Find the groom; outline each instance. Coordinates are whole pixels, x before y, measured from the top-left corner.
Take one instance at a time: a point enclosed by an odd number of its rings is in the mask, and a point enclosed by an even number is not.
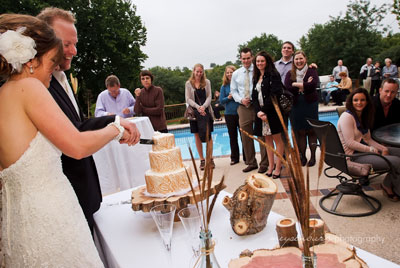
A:
[[[52,26],[58,38],[62,39],[63,45],[63,61],[60,65],[60,71],[53,72],[53,76],[48,90],[60,107],[76,128],[81,131],[101,129],[115,120],[115,115],[93,118],[85,120],[64,72],[70,69],[72,59],[77,53],[76,45],[78,40],[75,25],[75,19],[73,14],[69,11],[51,7],[43,9],[37,17]],[[69,157],[63,154],[61,158],[64,173],[70,181],[74,189],[89,225],[92,234],[94,223],[93,214],[99,209],[102,198],[98,175],[93,157],[91,156],[78,160]],[[131,138],[137,143],[140,137],[140,134],[135,124],[121,118],[120,124],[131,134]]]

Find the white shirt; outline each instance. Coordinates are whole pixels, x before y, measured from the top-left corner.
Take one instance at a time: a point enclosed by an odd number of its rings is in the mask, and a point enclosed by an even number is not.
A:
[[[246,71],[246,67],[242,67],[238,69],[232,74],[231,84],[230,85],[231,92],[233,97],[236,102],[241,103],[241,99],[245,98],[245,87]],[[250,99],[252,95],[253,85],[253,70],[254,68],[252,63],[249,69],[249,80],[250,85],[249,89]]]
[[[64,72],[62,71],[54,71],[52,74],[64,89],[65,90],[73,105],[79,117],[79,110],[74,94],[72,89],[69,84],[66,76]]]

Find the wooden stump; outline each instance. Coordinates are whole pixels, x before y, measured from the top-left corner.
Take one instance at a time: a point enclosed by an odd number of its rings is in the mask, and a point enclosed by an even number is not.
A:
[[[324,222],[320,219],[313,218],[309,220],[310,238],[311,244],[309,245],[318,245],[324,243],[325,239],[325,237]]]
[[[280,247],[299,247],[297,235],[296,225],[296,221],[294,219],[290,218],[285,218],[283,219],[278,221],[276,225],[276,229],[278,237]]]
[[[230,212],[230,221],[234,232],[239,235],[245,235],[257,233],[263,230],[266,224],[268,216],[274,201],[277,191],[277,187],[273,180],[262,174],[256,173],[250,175],[246,180],[244,185],[240,186],[233,194],[232,199],[227,196],[223,199],[223,204]]]

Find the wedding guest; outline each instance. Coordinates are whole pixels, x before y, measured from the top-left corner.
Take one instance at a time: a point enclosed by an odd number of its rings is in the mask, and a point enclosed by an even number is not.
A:
[[[343,62],[340,58],[337,63],[339,64],[337,66],[333,68],[332,73],[337,83],[339,83],[341,82],[341,78],[339,74],[342,72],[345,72],[347,75],[348,77],[348,71],[347,67],[343,65]]]
[[[356,152],[370,152],[382,155],[390,161],[394,169],[386,175],[381,186],[384,194],[392,201],[399,201],[400,187],[400,148],[386,147],[378,143],[371,138],[370,130],[374,116],[374,106],[369,95],[367,90],[363,88],[358,88],[349,95],[346,101],[346,107],[347,111],[340,116],[337,126],[339,137],[343,145],[344,150],[346,154],[351,155]],[[351,157],[351,161],[360,163],[371,164],[374,170],[382,170],[388,167],[385,160],[375,155],[364,155],[364,156]]]
[[[392,78],[398,78],[398,70],[396,65],[392,64],[392,60],[390,58],[386,58],[385,61],[385,65],[382,70],[382,75],[383,79]]]
[[[235,102],[232,96],[230,89],[230,84],[233,72],[236,70],[236,66],[231,65],[226,66],[222,81],[222,85],[220,91],[220,95],[219,99],[221,104],[225,106],[225,120],[228,131],[230,143],[231,155],[230,157],[231,159],[230,165],[234,165],[238,163],[240,158],[238,139],[239,121],[239,117],[237,111],[239,104]]]
[[[333,90],[331,94],[333,100],[337,106],[341,106],[343,105],[343,101],[345,101],[348,94],[351,92],[352,88],[352,81],[347,75],[345,72],[343,72],[339,74],[341,77],[341,81],[337,87],[338,89],[334,91]]]
[[[379,90],[379,94],[373,98],[373,102],[375,110],[374,125],[373,123],[372,131],[380,127],[396,123],[400,123],[400,100],[396,98],[398,93],[399,85],[396,80],[391,78],[384,80],[382,86]]]
[[[369,91],[370,91],[371,85],[371,76],[373,73],[375,67],[374,66],[372,63],[372,58],[367,58],[366,62],[367,63],[363,65],[360,70],[360,77],[363,83],[364,88],[365,88]]]
[[[139,115],[148,116],[150,120],[155,131],[158,131],[164,133],[168,133],[165,114],[164,107],[164,97],[162,88],[157,86],[153,86],[153,76],[151,72],[146,70],[140,72],[140,78],[143,89],[137,88],[135,91],[136,98],[136,102],[134,106],[134,114]]]
[[[218,90],[214,92],[215,102],[212,106],[216,122],[217,121],[222,121],[221,114],[219,113],[225,109],[223,105],[222,106],[219,99],[220,95],[220,93]]]
[[[331,75],[329,76],[330,80],[326,85],[326,86],[322,91],[322,97],[324,104],[324,105],[328,105],[328,104],[330,101],[331,93],[336,90],[337,90],[337,86],[340,84],[334,79],[334,75]]]
[[[93,131],[79,132],[57,105],[47,89],[52,78],[52,73],[63,61],[63,47],[61,42],[47,23],[33,16],[13,14],[1,14],[0,19],[0,76],[7,81],[0,87],[0,178],[2,186],[2,227],[1,234],[5,267],[103,267],[90,233],[87,223],[72,186],[64,174],[60,157],[61,152],[78,159],[88,157],[113,139],[132,144],[139,142],[139,135],[132,135],[121,126],[117,116],[116,121],[101,129]]]
[[[134,111],[135,100],[130,91],[124,88],[120,88],[120,82],[117,76],[113,75],[109,75],[105,81],[105,85],[107,89],[101,92],[98,96],[96,103],[95,115],[96,117],[115,114],[125,118],[131,117],[135,114]]]
[[[251,134],[253,133],[253,126],[255,118],[255,113],[251,98],[253,89],[252,80],[254,67],[252,63],[253,56],[250,48],[242,48],[240,54],[240,58],[243,66],[232,73],[231,86],[231,92],[234,99],[239,105],[237,110],[239,117],[239,124],[241,129]],[[258,168],[257,161],[255,155],[256,154],[253,140],[246,135],[242,135],[242,144],[244,149],[247,167],[242,170],[244,172],[249,172]],[[265,173],[268,168],[268,157],[265,148],[261,145],[260,150],[261,157],[260,166],[258,170],[259,173]]]
[[[252,64],[255,65],[253,77],[253,87],[252,98],[255,110],[256,116],[254,131],[255,135],[264,137],[266,144],[275,149],[281,155],[283,155],[284,149],[282,138],[283,127],[271,99],[273,96],[278,97],[282,94],[282,85],[280,76],[275,67],[272,57],[264,51],[258,52]],[[281,159],[277,157],[276,164],[274,158],[274,152],[270,149],[266,147],[269,165],[266,175],[275,179],[280,178],[281,166]]]
[[[293,43],[289,41],[285,41],[282,46],[281,51],[282,56],[280,60],[276,61],[274,64],[280,75],[283,84],[285,82],[285,78],[287,73],[291,71],[292,67],[293,59],[293,55],[295,51],[295,48]]]
[[[291,71],[293,62],[293,55],[295,51],[295,47],[293,43],[289,41],[285,41],[282,46],[281,51],[282,56],[281,59],[274,62],[276,68],[280,75],[283,85],[285,81],[286,74]],[[316,68],[317,70],[317,66],[315,63],[311,63],[308,68]]]
[[[196,146],[200,160],[200,169],[204,171],[205,165],[202,142],[206,142],[207,138],[212,142],[211,132],[213,132],[213,111],[211,105],[211,83],[207,78],[202,64],[195,64],[190,77],[185,86],[185,97],[187,105],[192,106],[195,112],[196,117],[196,121],[190,120],[190,129],[191,133],[194,133]],[[213,159],[211,165],[215,167]]]
[[[290,120],[293,129],[296,135],[302,165],[314,166],[316,160],[315,156],[317,139],[316,135],[311,126],[306,121],[307,118],[318,119],[318,95],[316,89],[319,82],[318,74],[315,68],[308,68],[307,59],[305,53],[302,51],[297,51],[294,55],[294,63],[291,71],[286,76],[285,83],[286,88],[294,94],[294,104],[290,114]],[[311,153],[311,157],[308,163],[306,157],[307,139]]]
[[[63,55],[62,60],[57,71],[53,71],[51,81],[48,90],[60,108],[76,128],[80,131],[96,130],[105,127],[109,124],[117,120],[115,115],[98,117],[99,118],[85,118],[75,97],[70,85],[64,72],[70,69],[73,58],[77,53],[76,47],[78,40],[75,25],[75,18],[72,12],[57,8],[49,7],[42,10],[37,17],[45,22],[53,28],[57,37],[61,39],[63,44]],[[69,180],[77,196],[85,216],[90,229],[93,233],[94,222],[93,215],[100,207],[102,196],[98,175],[94,160],[92,156],[85,157],[81,159],[75,159],[66,154],[61,154],[61,160],[63,171]],[[131,135],[141,136],[135,124],[125,119],[120,118],[120,123]]]
[[[378,93],[380,87],[382,82],[382,75],[379,61],[376,61],[374,67],[375,67],[372,75],[371,76],[371,85],[370,94],[372,98],[375,94],[376,93]]]

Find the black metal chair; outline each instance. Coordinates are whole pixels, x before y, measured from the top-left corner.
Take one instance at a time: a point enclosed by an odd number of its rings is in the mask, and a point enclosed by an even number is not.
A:
[[[391,163],[385,158],[377,154],[371,153],[356,153],[352,155],[346,155],[336,129],[332,123],[328,122],[311,119],[307,119],[308,123],[312,126],[317,136],[320,146],[324,141],[325,145],[325,163],[330,167],[324,168],[324,174],[330,178],[335,178],[339,180],[340,184],[337,185],[336,188],[321,198],[319,203],[321,208],[327,212],[336,215],[351,217],[367,216],[377,213],[381,208],[381,202],[375,198],[364,193],[362,186],[369,183],[370,180],[391,170]],[[372,154],[383,158],[388,163],[389,169],[383,170],[374,170],[366,164],[356,164],[363,166],[363,165],[367,166],[367,176],[358,174],[354,169],[350,169],[348,165],[347,158],[351,158],[355,156],[370,155]],[[367,205],[367,210],[355,212],[340,212],[336,211],[340,202],[345,195],[359,196]],[[329,209],[323,203],[332,196],[337,196]],[[330,173],[337,172],[333,175],[328,174],[328,170]],[[350,210],[346,207],[346,211]]]

